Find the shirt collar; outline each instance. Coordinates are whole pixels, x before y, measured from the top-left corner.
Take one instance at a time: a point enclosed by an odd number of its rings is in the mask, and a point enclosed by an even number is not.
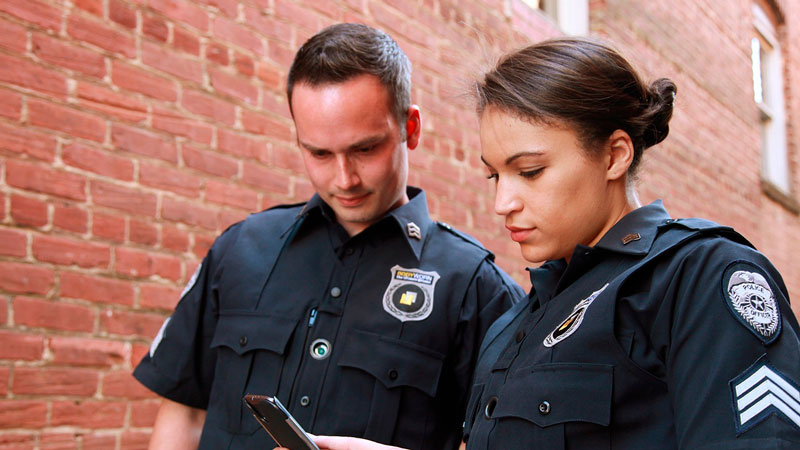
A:
[[[389,212],[379,221],[375,225],[385,220],[390,220],[396,223],[399,231],[403,233],[405,239],[416,258],[420,259],[425,240],[434,222],[429,215],[425,192],[416,187],[408,186],[407,191],[409,202]],[[335,213],[321,198],[318,194],[314,194],[299,214],[299,216],[307,217],[318,214],[331,222],[335,222]],[[368,232],[371,227],[363,231]]]
[[[621,253],[636,255],[644,255],[648,253],[658,233],[658,227],[672,221],[661,200],[657,200],[650,204],[636,209],[627,214],[608,231],[594,247],[601,248]]]

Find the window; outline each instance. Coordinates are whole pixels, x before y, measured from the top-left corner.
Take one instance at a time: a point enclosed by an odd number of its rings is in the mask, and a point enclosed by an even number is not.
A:
[[[754,36],[751,40],[751,53],[754,100],[758,106],[760,114],[759,122],[761,137],[762,163],[762,179],[767,193],[778,196],[777,200],[790,203],[790,208],[795,209],[797,204],[791,198],[791,185],[786,133],[786,118],[784,101],[784,79],[780,46],[776,22],[768,12],[759,5],[753,5],[754,29]]]
[[[588,0],[522,0],[527,4],[533,8],[541,11],[553,20],[565,34],[572,35],[587,35],[589,31],[589,4]]]

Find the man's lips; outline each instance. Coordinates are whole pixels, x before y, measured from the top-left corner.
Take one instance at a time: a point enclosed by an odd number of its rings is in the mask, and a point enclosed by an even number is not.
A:
[[[355,196],[345,196],[335,195],[334,197],[337,201],[339,203],[343,206],[348,207],[354,207],[359,205],[365,201],[369,194],[366,193],[361,195]]]
[[[510,232],[510,236],[513,241],[518,242],[522,242],[533,232],[534,228],[524,228],[506,225],[506,227]]]

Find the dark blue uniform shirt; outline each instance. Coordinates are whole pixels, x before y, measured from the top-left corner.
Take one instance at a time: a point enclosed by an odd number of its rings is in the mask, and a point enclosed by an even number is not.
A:
[[[318,434],[352,435],[416,449],[457,448],[471,377],[481,340],[488,326],[525,293],[492,262],[493,256],[475,241],[429,218],[424,192],[409,188],[410,201],[352,238],[335,222],[333,212],[316,196],[305,205],[275,208],[252,216],[228,229],[216,240],[175,310],[133,374],[139,381],[160,395],[183,404],[208,410],[199,448],[214,449],[269,449],[272,442],[240,400],[246,393],[276,395],[306,430]]]
[[[528,302],[516,306],[492,325],[482,346],[464,430],[468,449],[709,449],[800,448],[800,345],[797,326],[782,279],[768,260],[732,229],[699,219],[671,220],[659,201],[629,213],[593,247],[578,246],[567,264],[564,260],[548,262],[531,272],[532,289]]]

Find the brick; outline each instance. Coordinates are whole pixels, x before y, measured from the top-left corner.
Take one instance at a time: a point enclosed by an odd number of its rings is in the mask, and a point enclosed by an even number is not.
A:
[[[230,154],[251,159],[255,159],[264,162],[268,162],[268,146],[264,138],[258,137],[254,138],[223,129],[218,129],[217,144],[220,150]]]
[[[123,181],[133,181],[134,169],[133,163],[130,159],[113,155],[105,150],[91,147],[78,143],[73,143],[62,148],[62,159],[67,165],[117,179]]]
[[[235,223],[239,222],[245,219],[250,213],[250,211],[232,210],[225,209],[221,211],[218,216],[218,229],[222,230],[226,229],[231,225]],[[262,209],[257,207],[256,209]]]
[[[150,433],[138,431],[124,431],[121,436],[120,445],[120,450],[147,450],[150,437]]]
[[[97,16],[103,16],[103,0],[72,0],[73,4],[77,7]]]
[[[0,289],[10,292],[28,294],[47,294],[49,290],[53,287],[55,277],[53,271],[50,269],[33,265],[0,261]]]
[[[25,162],[10,160],[6,161],[6,179],[9,185],[22,189],[61,197],[76,200],[86,200],[86,195],[85,191],[86,181],[83,176]]]
[[[55,204],[53,210],[53,225],[58,228],[64,230],[82,234],[88,232],[88,213],[86,210],[67,204]]]
[[[205,52],[207,59],[221,65],[229,65],[229,60],[228,49],[223,45],[216,42],[211,42],[207,44]]]
[[[131,242],[142,244],[150,246],[155,246],[158,242],[158,237],[159,233],[158,228],[153,224],[133,219],[129,220],[129,238]]]
[[[215,236],[195,234],[195,241],[192,250],[197,258],[203,258],[208,252],[215,240]]]
[[[213,34],[217,40],[225,40],[239,47],[254,53],[260,56],[266,56],[265,47],[261,37],[256,33],[250,30],[243,25],[222,16],[217,16],[214,21],[213,26]]]
[[[97,391],[99,375],[96,371],[85,369],[57,369],[33,367],[15,367],[12,391],[19,395],[56,395],[91,396]]]
[[[273,169],[264,167],[256,164],[248,164],[243,166],[243,172],[242,181],[247,184],[263,189],[269,192],[284,195],[288,195],[290,191],[291,181],[290,177]]]
[[[157,200],[155,195],[148,192],[144,192],[140,189],[134,189],[96,180],[90,183],[90,193],[95,204],[112,208],[136,214],[153,217],[155,216]]]
[[[133,343],[131,346],[131,355],[130,366],[136,366],[140,362],[149,351],[150,345],[146,345]]]
[[[203,82],[203,71],[202,64],[198,61],[178,54],[158,44],[147,41],[142,41],[142,60],[144,64],[157,69],[174,76],[200,84]]]
[[[94,77],[101,78],[105,75],[105,64],[103,55],[93,51],[68,44],[58,39],[42,34],[34,34],[32,41],[32,50],[34,54],[44,61]]]
[[[273,119],[264,114],[244,109],[243,108],[241,121],[243,126],[247,131],[258,134],[267,136],[284,141],[289,142],[292,137],[292,132],[290,126],[286,124]]]
[[[21,128],[0,124],[0,150],[12,152],[28,156],[45,161],[52,162],[54,158],[57,142],[53,137],[37,132]]]
[[[12,57],[4,54],[0,54],[0,82],[8,83],[23,87],[32,90],[45,93],[56,96],[60,98],[65,98],[67,91],[67,86],[65,77],[50,70],[41,67],[29,61]],[[5,4],[0,1],[0,5]]]
[[[266,15],[261,8],[253,7],[245,4],[244,10],[246,23],[251,27],[259,31],[259,33],[267,37],[268,41],[278,41],[288,45],[293,45],[293,34],[294,22],[283,22],[276,20],[274,16]],[[298,39],[298,42],[305,42]]]
[[[259,61],[256,65],[256,75],[263,83],[265,87],[274,91],[278,91],[284,89],[284,80],[285,76],[282,71],[276,68],[270,63]]]
[[[103,244],[99,244],[59,237],[42,235],[43,236],[34,236],[32,247],[33,256],[39,261],[62,265],[77,265],[84,268],[106,268],[110,263],[110,246]]]
[[[19,121],[21,117],[22,101],[22,96],[16,93],[4,90],[0,90],[0,116],[10,119],[14,121]]]
[[[0,359],[15,360],[36,361],[42,359],[44,348],[44,338],[38,335],[26,334],[18,332],[0,330]]]
[[[60,9],[49,5],[39,0],[3,0],[0,4],[0,11],[9,14],[29,23],[45,28],[57,31],[60,27],[62,14]]]
[[[275,17],[286,22],[291,23],[311,31],[315,32],[322,28],[322,24],[318,16],[307,9],[293,3],[283,2],[276,2],[275,7]]]
[[[126,370],[122,371],[111,371],[105,374],[103,381],[102,393],[105,397],[110,398],[141,399],[152,398],[156,395],[135,379],[130,371]]]
[[[188,233],[173,226],[167,225],[162,226],[162,246],[166,249],[180,252],[184,252],[188,251],[190,242]]]
[[[101,118],[64,106],[39,100],[29,99],[28,104],[29,121],[33,125],[63,132],[75,137],[79,137],[99,142],[104,140],[106,132],[106,122]]]
[[[114,61],[112,67],[112,78],[114,84],[120,87],[152,97],[157,99],[169,101],[176,101],[178,94],[178,89],[176,83],[163,77],[154,75],[144,70],[119,61]]]
[[[182,149],[182,159],[187,167],[213,175],[228,178],[232,177],[238,173],[238,162],[234,160],[209,151],[206,151],[185,145]]]
[[[173,46],[177,49],[195,56],[200,56],[201,47],[199,38],[194,34],[176,26],[173,30]]]
[[[149,6],[153,9],[158,11],[170,18],[175,19],[176,22],[185,24],[193,27],[201,31],[208,31],[208,13],[201,8],[192,3],[179,0],[149,0]]]
[[[109,0],[109,19],[127,28],[135,29],[137,25],[136,11],[132,8],[128,7],[125,3],[120,0]]]
[[[49,339],[49,347],[53,357],[53,363],[61,365],[78,366],[95,366],[106,367],[119,366],[127,361],[129,353],[124,342],[96,339],[54,336]]]
[[[239,2],[236,0],[198,0],[199,2],[209,6],[213,7],[222,12],[227,16],[231,18],[235,18],[238,13],[238,6]]]
[[[59,433],[55,432],[45,432],[40,437],[39,443],[42,450],[78,450],[80,433],[73,433],[63,432]]]
[[[6,229],[0,229],[0,255],[7,256],[25,257],[27,254],[27,233],[22,232],[10,229]]]
[[[234,64],[238,72],[243,75],[247,77],[252,77],[255,73],[255,63],[253,59],[248,56],[243,54],[237,53],[234,60]]]
[[[62,272],[60,286],[60,298],[73,298],[87,300],[94,302],[125,305],[132,306],[133,304],[135,293],[133,285],[128,281],[119,280],[73,272]]]
[[[0,429],[22,428],[31,429],[41,428],[45,426],[47,417],[47,403],[43,401],[13,400],[2,399],[0,402]],[[0,437],[1,444],[5,438]]]
[[[67,23],[67,33],[72,37],[78,40],[86,42],[113,53],[117,53],[129,58],[135,58],[137,53],[135,39],[127,33],[116,30],[103,23],[73,14],[69,16]]]
[[[95,313],[87,307],[61,302],[56,302],[24,297],[16,297],[13,301],[14,319],[15,323],[31,327],[49,328],[54,330],[90,332],[94,329]]]
[[[123,248],[117,248],[115,252],[116,258],[116,269],[118,273],[138,277],[148,277],[152,275],[157,275],[163,278],[175,281],[181,278],[181,261],[177,258],[170,256]]]
[[[172,286],[168,286],[156,284],[141,284],[140,289],[139,307],[150,309],[160,309],[168,311],[173,311],[180,297],[182,289],[178,289]]]
[[[292,47],[282,44],[279,42],[271,42],[269,46],[269,59],[281,66],[290,67],[295,56],[295,52]]]
[[[18,53],[23,53],[26,51],[27,35],[27,30],[23,27],[11,22],[4,20],[0,20],[0,47],[8,49]]]
[[[209,69],[211,84],[215,89],[221,93],[226,94],[253,106],[258,105],[258,88],[251,83],[248,79],[235,75],[230,74],[218,69]]]
[[[115,117],[126,121],[135,122],[140,122],[145,120],[147,116],[147,105],[129,95],[113,91],[109,89],[88,83],[79,83],[78,87],[77,96],[80,101],[80,105]]]
[[[177,147],[171,142],[158,135],[147,132],[143,130],[118,124],[113,124],[111,136],[113,145],[119,149],[142,155],[151,157],[174,163],[177,163]]]
[[[101,434],[85,434],[82,439],[82,450],[105,450],[113,448],[117,448],[117,439],[115,435]]]
[[[143,15],[143,20],[142,31],[144,35],[162,42],[167,42],[169,35],[169,29],[167,23],[159,17],[147,14],[148,15]]]
[[[203,179],[199,177],[187,174],[179,170],[143,161],[140,165],[139,176],[140,184],[170,191],[189,198],[199,198],[200,193],[203,183]]]
[[[210,144],[213,136],[213,128],[212,126],[182,115],[174,111],[161,108],[155,108],[153,119],[153,127],[157,129],[181,136],[183,136],[195,142],[206,144]]]
[[[164,320],[163,316],[149,313],[140,313],[108,310],[101,315],[101,329],[109,333],[151,339],[156,335]]]
[[[251,190],[238,187],[234,185],[209,181],[206,185],[206,200],[212,202],[244,209],[249,211],[253,211],[257,209],[259,205],[258,193]]]
[[[0,396],[6,397],[8,391],[10,375],[10,367],[0,367]],[[141,420],[139,417],[137,420]]]
[[[265,92],[261,99],[262,103],[260,110],[267,111],[277,118],[285,119],[289,123],[293,123],[293,119],[289,110],[288,103],[284,95],[276,95],[269,92]]]
[[[195,90],[184,90],[181,105],[190,112],[210,118],[217,122],[232,126],[236,120],[236,113],[235,106],[228,102]]]
[[[93,213],[92,228],[92,234],[95,236],[112,240],[118,242],[124,242],[125,238],[125,220],[120,217],[111,216],[95,212]]]
[[[161,217],[166,220],[184,223],[189,225],[198,226],[211,230],[215,230],[216,226],[215,211],[210,209],[201,207],[192,202],[186,202],[178,200],[165,196],[162,202]]]
[[[73,426],[90,429],[107,428],[114,428],[123,427],[126,409],[126,402],[90,401],[53,401],[52,410],[51,426]]]
[[[130,402],[131,406],[131,411],[130,422],[132,427],[152,427],[154,423],[156,415],[160,406],[161,402],[152,400],[144,400],[142,401],[134,401]]]

